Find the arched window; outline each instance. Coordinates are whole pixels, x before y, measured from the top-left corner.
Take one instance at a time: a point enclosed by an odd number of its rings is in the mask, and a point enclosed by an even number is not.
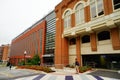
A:
[[[82,43],[89,43],[90,41],[90,36],[88,35],[86,35],[82,37]]]
[[[84,5],[81,3],[77,5],[75,9],[75,13],[76,25],[86,22],[84,20]]]
[[[91,18],[95,18],[104,14],[104,9],[103,0],[90,0],[90,6]]]
[[[115,9],[119,9],[120,7],[120,0],[112,0],[113,2],[114,11]]]
[[[98,32],[97,38],[98,36],[98,41],[105,40],[111,39],[110,38],[110,32],[108,31],[103,31],[99,33]]]
[[[68,44],[72,45],[76,44],[76,40],[77,39],[74,38],[70,39],[70,43]]]
[[[71,14],[69,10],[67,10],[64,15],[64,28],[68,28],[71,27]]]

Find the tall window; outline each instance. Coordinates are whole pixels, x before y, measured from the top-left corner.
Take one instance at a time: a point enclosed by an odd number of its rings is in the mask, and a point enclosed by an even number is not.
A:
[[[114,11],[115,9],[119,9],[120,7],[120,0],[113,0]]]
[[[106,40],[110,39],[110,32],[108,31],[103,31],[99,33],[98,33],[97,37],[98,35],[98,41]]]
[[[76,21],[76,25],[83,23],[84,23],[84,5],[81,3],[77,5],[76,8],[75,17]]]
[[[104,14],[103,1],[104,0],[90,0],[90,6],[91,14],[91,18],[95,18]]]
[[[71,17],[69,9],[68,12],[67,10],[64,16],[64,28],[68,28],[71,27]]]

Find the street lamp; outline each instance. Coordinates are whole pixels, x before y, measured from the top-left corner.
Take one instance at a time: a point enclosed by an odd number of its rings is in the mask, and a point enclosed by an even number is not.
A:
[[[27,52],[25,50],[24,53],[24,66],[26,61],[26,56]]]

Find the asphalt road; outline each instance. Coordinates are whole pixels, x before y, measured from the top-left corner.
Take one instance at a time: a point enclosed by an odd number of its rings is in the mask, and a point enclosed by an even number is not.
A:
[[[120,80],[120,75],[117,71],[107,70],[99,70],[101,69],[97,70],[91,73],[89,73],[90,75],[99,76],[107,77],[111,78],[115,78]]]

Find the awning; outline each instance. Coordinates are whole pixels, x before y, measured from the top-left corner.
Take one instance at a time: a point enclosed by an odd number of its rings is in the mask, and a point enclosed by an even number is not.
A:
[[[52,54],[46,54],[42,55],[42,57],[54,57],[54,55]]]

